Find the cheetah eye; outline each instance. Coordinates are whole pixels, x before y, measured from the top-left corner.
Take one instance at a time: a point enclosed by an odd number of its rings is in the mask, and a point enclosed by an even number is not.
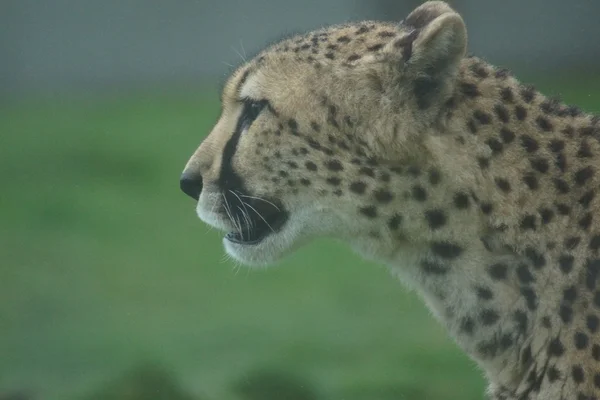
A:
[[[244,99],[243,102],[244,107],[242,113],[240,122],[242,126],[242,130],[249,128],[256,118],[257,118],[268,103],[268,100],[262,100]]]

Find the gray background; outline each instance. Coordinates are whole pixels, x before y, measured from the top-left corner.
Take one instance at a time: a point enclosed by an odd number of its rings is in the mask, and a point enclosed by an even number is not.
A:
[[[118,87],[178,84],[222,77],[234,65],[240,64],[240,57],[237,53],[250,55],[266,43],[286,34],[350,20],[370,19],[401,20],[419,1],[410,0],[309,0],[301,1],[255,0],[96,0],[1,0],[0,5],[0,92],[7,97],[33,92],[66,91]],[[600,0],[506,0],[498,1],[476,0],[455,0],[450,3],[463,14],[469,29],[471,51],[493,62],[537,73],[560,72],[566,69],[593,71],[600,55],[600,22]]]

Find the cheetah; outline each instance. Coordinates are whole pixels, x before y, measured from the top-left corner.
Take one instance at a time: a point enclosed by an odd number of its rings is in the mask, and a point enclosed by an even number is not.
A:
[[[488,397],[494,400],[600,400],[600,195],[600,118],[544,95],[513,77],[510,72],[467,54],[467,33],[463,18],[442,0],[423,3],[398,24],[370,21],[333,26],[283,40],[268,47],[232,74],[222,92],[222,110],[217,124],[188,161],[180,179],[181,190],[196,200],[199,219],[225,232],[223,241],[226,252],[239,263],[256,266],[271,264],[314,237],[327,236],[344,241],[365,258],[377,260],[418,293],[459,346],[482,368],[489,382]]]

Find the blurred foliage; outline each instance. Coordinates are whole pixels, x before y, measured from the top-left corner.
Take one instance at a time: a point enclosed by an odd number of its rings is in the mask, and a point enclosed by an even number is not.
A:
[[[169,372],[157,365],[151,364],[146,364],[134,368],[123,376],[107,384],[95,393],[85,397],[81,400],[199,400],[199,398],[192,396],[183,389],[173,376]]]
[[[278,370],[258,370],[245,377],[234,385],[234,390],[242,399],[247,400],[282,399],[291,400],[319,400],[314,388],[307,382],[297,377]]]

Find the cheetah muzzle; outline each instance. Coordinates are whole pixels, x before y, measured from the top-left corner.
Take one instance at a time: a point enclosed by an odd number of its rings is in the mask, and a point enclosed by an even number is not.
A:
[[[600,118],[544,95],[513,77],[507,69],[497,68],[479,58],[466,55],[467,31],[462,17],[442,1],[428,1],[417,8],[399,24],[369,21],[330,27],[285,39],[265,49],[231,74],[222,94],[221,118],[188,161],[180,181],[182,190],[197,201],[196,212],[202,221],[224,232],[223,246],[234,260],[247,265],[270,265],[309,240],[323,235],[345,242],[363,256],[387,265],[393,274],[415,289],[462,349],[485,371],[492,400],[600,400],[600,135]]]

